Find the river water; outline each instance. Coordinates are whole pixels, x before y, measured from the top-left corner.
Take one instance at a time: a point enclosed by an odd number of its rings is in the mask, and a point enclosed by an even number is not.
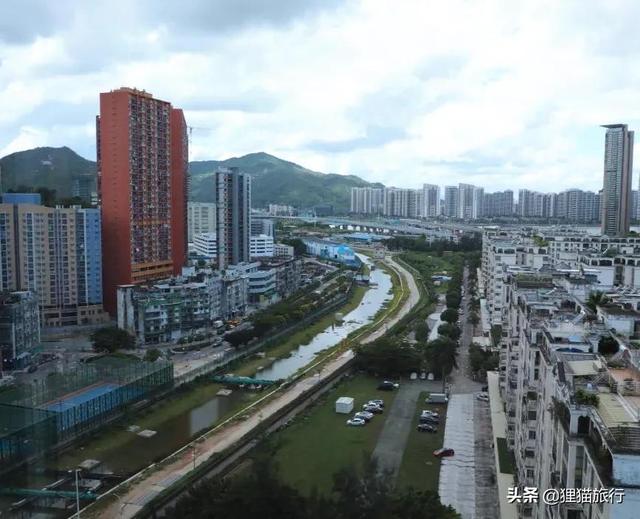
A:
[[[100,471],[111,471],[117,474],[131,474],[175,451],[199,433],[209,428],[252,398],[252,393],[236,390],[226,397],[216,396],[218,385],[210,384],[211,397],[203,403],[201,398],[193,407],[185,406],[185,410],[176,416],[158,422],[151,426],[155,433],[151,438],[144,438],[119,428],[113,431],[113,441],[103,444],[91,442],[57,458],[47,460],[43,466],[60,470],[67,470],[85,459],[96,459],[101,461]],[[290,356],[276,361],[258,374],[258,378],[272,380],[286,378],[313,361],[315,356],[323,351],[336,345],[354,331],[371,321],[384,304],[391,299],[392,282],[389,275],[381,269],[373,268],[370,273],[371,287],[365,294],[359,306],[344,316],[341,323],[335,323],[313,337],[310,342],[295,349]],[[12,486],[41,487],[47,482],[40,476],[31,473],[12,474]],[[0,511],[9,503],[17,499],[2,497],[0,501]],[[372,261],[361,255],[362,260],[371,267]],[[47,517],[48,514],[38,514],[31,517]],[[210,388],[201,388],[205,392]]]

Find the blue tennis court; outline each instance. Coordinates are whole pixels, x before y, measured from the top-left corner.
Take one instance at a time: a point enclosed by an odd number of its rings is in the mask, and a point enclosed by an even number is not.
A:
[[[62,412],[87,402],[93,400],[118,388],[118,385],[110,383],[100,383],[82,389],[64,396],[52,402],[45,404],[44,409],[57,412]]]

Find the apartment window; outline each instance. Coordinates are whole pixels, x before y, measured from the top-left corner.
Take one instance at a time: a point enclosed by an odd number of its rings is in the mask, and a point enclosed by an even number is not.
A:
[[[528,411],[528,420],[536,421],[536,412],[535,410],[533,411]]]
[[[536,431],[532,430],[529,430],[528,433],[528,438],[531,440],[535,440],[536,438]]]
[[[526,477],[529,478],[533,478],[534,476],[534,470],[530,468],[526,469]]]

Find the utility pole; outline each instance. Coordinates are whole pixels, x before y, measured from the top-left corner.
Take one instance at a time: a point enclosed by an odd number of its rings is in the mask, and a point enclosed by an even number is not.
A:
[[[76,513],[74,517],[78,519],[80,518],[80,506],[79,483],[79,473],[80,473],[82,469],[78,468],[77,468],[73,470],[74,474],[75,474],[75,482],[76,504]]]

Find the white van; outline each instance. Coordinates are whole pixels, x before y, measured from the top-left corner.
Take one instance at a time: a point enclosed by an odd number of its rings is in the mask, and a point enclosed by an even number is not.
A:
[[[427,399],[426,398],[426,403],[433,404],[437,404],[446,403],[448,402],[448,398],[446,394],[444,393],[430,393]]]

